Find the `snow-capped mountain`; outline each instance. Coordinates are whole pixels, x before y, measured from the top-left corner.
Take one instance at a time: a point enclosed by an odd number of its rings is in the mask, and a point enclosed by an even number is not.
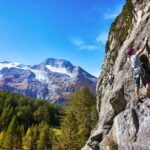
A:
[[[90,88],[93,93],[95,93],[97,78],[91,75],[78,66],[74,66],[68,61],[60,59],[49,58],[37,65],[31,66],[24,65],[19,63],[7,62],[9,61],[0,62],[0,89],[3,90],[7,90],[15,93],[19,93],[34,98],[42,99],[46,99],[56,103],[61,103],[65,102],[63,101],[69,98],[67,97],[76,90],[84,85],[86,85]]]

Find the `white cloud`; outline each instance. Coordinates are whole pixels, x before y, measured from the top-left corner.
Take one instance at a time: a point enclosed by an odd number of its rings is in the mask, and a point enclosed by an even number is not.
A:
[[[101,42],[102,44],[106,44],[106,42],[108,38],[108,32],[102,32],[104,33],[100,33],[96,39],[97,42]]]
[[[93,45],[95,44],[88,44],[80,38],[72,38],[71,41],[74,45],[78,47],[79,50],[87,50],[88,51],[99,50],[99,48],[98,44]]]
[[[96,45],[85,45],[87,44],[83,45],[78,49],[83,50],[90,50],[88,51],[98,50],[100,48]]]
[[[115,19],[121,12],[122,10],[122,6],[124,5],[117,5],[114,10],[115,11],[108,11],[104,13],[104,19],[108,20],[109,19]]]
[[[82,39],[78,38],[72,38],[71,40],[73,44],[77,46],[81,46],[84,45],[84,41]]]

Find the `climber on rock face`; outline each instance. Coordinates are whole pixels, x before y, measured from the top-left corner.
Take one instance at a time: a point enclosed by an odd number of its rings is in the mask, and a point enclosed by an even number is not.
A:
[[[110,86],[114,85],[113,84],[114,79],[114,75],[111,73],[110,72],[108,83],[109,81]]]
[[[140,57],[141,55],[144,51],[147,46],[148,48],[148,38],[145,43],[143,48],[141,49],[142,50],[136,51],[132,48],[128,48],[127,51],[128,59],[133,69],[133,72],[135,80],[135,93],[137,97],[139,102],[143,102],[142,101],[140,97],[140,78],[145,84],[145,94],[146,92],[145,98],[148,97],[150,97],[150,74],[147,73],[142,66],[142,64],[140,60]]]

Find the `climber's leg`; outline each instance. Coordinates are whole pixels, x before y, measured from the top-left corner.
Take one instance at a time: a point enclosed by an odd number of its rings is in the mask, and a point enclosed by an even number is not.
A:
[[[135,93],[138,99],[140,98],[140,75],[139,77],[135,77]]]
[[[150,46],[147,46],[148,57],[150,57]]]
[[[140,96],[140,87],[136,86],[138,87],[135,87],[135,93],[138,99]]]
[[[145,93],[148,98],[150,98],[150,74],[147,72],[145,72],[145,77],[144,75],[143,82],[146,84],[145,89]]]
[[[147,82],[145,91],[148,98],[149,96],[150,98],[150,83],[148,83]]]

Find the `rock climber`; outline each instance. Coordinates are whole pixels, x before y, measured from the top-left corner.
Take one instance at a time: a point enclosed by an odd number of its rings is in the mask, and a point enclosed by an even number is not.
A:
[[[148,39],[146,39],[146,41],[142,49],[138,51],[137,51],[132,48],[128,48],[127,51],[128,59],[133,69],[133,73],[135,80],[135,93],[137,97],[138,101],[138,102],[142,102],[142,98],[140,98],[140,78],[145,84],[145,90],[146,96],[145,94],[144,98],[149,97],[150,97],[150,75],[147,71],[146,72],[142,66],[142,64],[140,60],[140,57],[144,51],[148,46]]]
[[[109,77],[109,83],[111,87],[112,85],[114,80],[114,76],[111,72],[110,74]]]

